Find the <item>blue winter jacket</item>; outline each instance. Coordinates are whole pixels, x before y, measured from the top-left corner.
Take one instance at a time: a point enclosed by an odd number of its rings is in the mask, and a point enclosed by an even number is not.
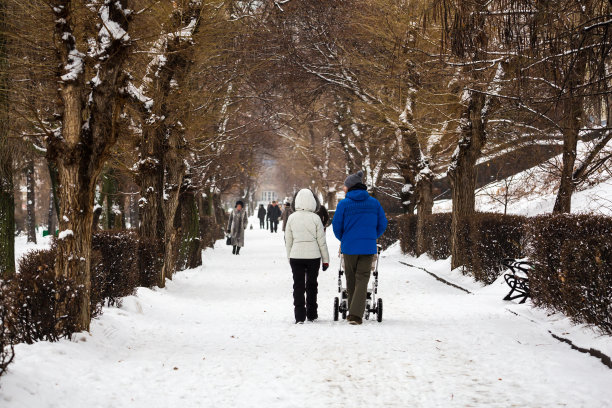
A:
[[[370,196],[366,190],[354,190],[348,192],[345,199],[338,203],[332,222],[334,234],[341,242],[341,247],[342,253],[350,255],[369,255],[377,253],[377,240],[384,232],[388,223],[383,209],[378,200]]]

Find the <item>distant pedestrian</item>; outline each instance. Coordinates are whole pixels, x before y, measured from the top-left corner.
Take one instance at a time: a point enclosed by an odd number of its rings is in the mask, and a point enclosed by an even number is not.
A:
[[[246,210],[244,210],[244,203],[241,201],[237,201],[234,209],[230,215],[227,227],[227,233],[230,235],[233,248],[232,254],[239,255],[240,248],[244,246],[244,237],[248,222],[248,218]]]
[[[317,214],[321,219],[323,225],[325,229],[329,226],[329,221],[330,219],[329,214],[325,206],[321,204],[317,212]]]
[[[282,231],[285,232],[286,228],[287,221],[290,215],[294,212],[292,208],[291,203],[287,202],[285,202],[284,208],[281,217],[281,219],[283,223]]]
[[[264,220],[266,217],[266,211],[263,206],[263,204],[260,204],[258,211],[258,217],[260,221],[260,229],[263,229],[264,227]]]
[[[270,230],[272,233],[276,233],[278,228],[279,218],[280,218],[282,214],[280,209],[276,201],[273,201],[268,211],[268,215],[270,222]]]
[[[270,228],[269,224],[271,211],[272,206],[272,202],[269,202],[269,203],[266,210],[266,229],[268,229]]]
[[[302,323],[307,319],[313,321],[318,318],[318,306],[317,302],[318,284],[317,280],[320,266],[322,260],[324,272],[329,266],[329,255],[323,226],[320,219],[315,213],[317,209],[317,201],[311,190],[303,189],[298,192],[293,202],[295,212],[289,216],[285,232],[286,251],[291,265],[294,283],[293,287],[295,324]]]
[[[344,188],[347,197],[338,204],[332,223],[335,236],[341,241],[341,249],[344,259],[347,286],[349,314],[346,319],[351,324],[361,324],[365,308],[367,293],[367,289],[374,257],[377,252],[377,240],[384,232],[387,226],[387,220],[383,209],[379,202],[368,194],[367,188],[363,183],[363,171],[350,175],[345,179]]]

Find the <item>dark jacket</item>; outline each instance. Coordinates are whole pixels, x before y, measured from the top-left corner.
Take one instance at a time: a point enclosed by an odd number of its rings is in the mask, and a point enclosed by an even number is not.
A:
[[[329,225],[329,221],[330,219],[329,214],[327,210],[324,205],[321,205],[316,213],[321,219],[323,226],[326,227]]]
[[[271,205],[273,204],[269,204],[267,207],[266,214],[266,219],[270,219],[271,210],[273,206]]]
[[[266,211],[263,206],[264,205],[260,205],[258,212],[258,218],[262,220],[264,219],[266,215]]]
[[[287,221],[290,215],[294,212],[291,206],[286,206],[282,213],[281,217],[283,224],[282,230],[285,231],[286,229],[286,227]]]
[[[281,214],[282,214],[279,206],[278,205],[276,206],[270,206],[269,211],[268,209],[267,215],[270,220],[276,223],[281,216]]]
[[[348,192],[345,199],[339,202],[335,212],[332,224],[335,236],[341,241],[341,247],[342,253],[349,255],[369,255],[377,253],[377,240],[384,232],[387,226],[387,220],[383,209],[379,202],[368,194],[367,190],[357,189]]]

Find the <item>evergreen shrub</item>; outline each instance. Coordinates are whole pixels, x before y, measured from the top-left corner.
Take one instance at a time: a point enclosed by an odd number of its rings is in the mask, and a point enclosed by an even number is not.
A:
[[[492,284],[500,275],[504,269],[499,262],[505,258],[521,258],[525,256],[526,237],[525,226],[527,222],[527,217],[512,215],[504,215],[496,213],[476,213],[469,221],[466,226],[468,236],[464,259],[467,263],[464,268],[471,273],[475,279],[486,284]]]
[[[531,294],[535,305],[564,313],[577,322],[597,325],[608,334],[612,334],[612,218],[603,216],[583,215],[565,215],[545,215],[532,218],[529,230],[529,257],[534,263],[534,270],[530,277]]]

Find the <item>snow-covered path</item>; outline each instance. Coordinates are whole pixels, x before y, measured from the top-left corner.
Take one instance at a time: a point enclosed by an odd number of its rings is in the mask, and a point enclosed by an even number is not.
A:
[[[381,262],[380,294],[385,303],[384,322],[367,321],[360,327],[332,321],[332,303],[336,290],[338,259],[334,257],[330,268],[319,277],[319,322],[293,325],[292,281],[281,235],[255,229],[247,231],[245,248],[239,256],[231,256],[231,249],[219,242],[215,250],[206,250],[203,267],[179,273],[165,290],[140,289],[137,296],[126,298],[122,308],[109,308],[92,325],[91,334],[80,334],[72,341],[17,346],[17,359],[0,383],[0,407],[327,407],[354,406],[425,407],[558,407],[612,407],[612,371],[595,359],[575,351],[551,338],[547,331],[532,322],[509,313],[500,300],[486,301],[443,284],[421,271],[398,264],[399,255],[386,256]],[[329,234],[330,253],[337,253],[338,242]]]

